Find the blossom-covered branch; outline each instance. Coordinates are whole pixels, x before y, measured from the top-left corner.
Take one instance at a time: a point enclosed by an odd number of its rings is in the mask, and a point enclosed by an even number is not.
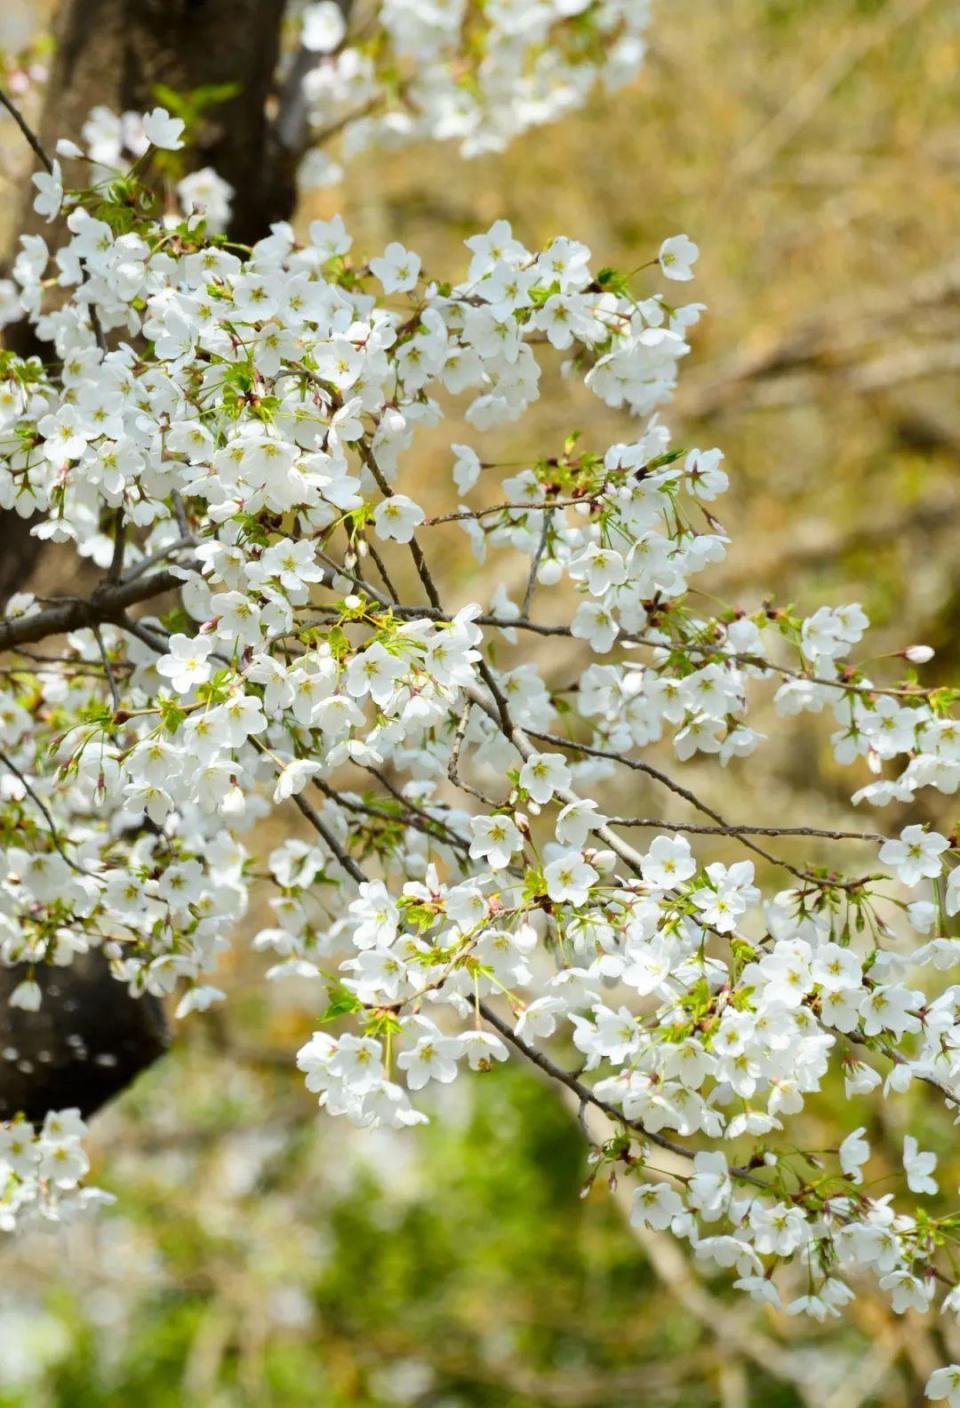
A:
[[[684,773],[690,760],[747,769],[765,742],[753,719],[824,713],[836,761],[856,769],[856,799],[878,805],[960,787],[957,692],[922,688],[912,674],[930,652],[911,646],[869,667],[851,658],[869,625],[860,607],[705,609],[689,583],[725,555],[728,538],[714,511],[728,483],[719,450],[675,449],[661,418],[702,308],[677,300],[699,253],[687,236],[668,237],[634,277],[596,267],[589,249],[570,237],[530,251],[504,221],[468,239],[466,267],[445,278],[396,243],[372,257],[356,251],[342,220],[314,221],[303,241],[285,224],[249,249],[227,243],[199,216],[155,218],[134,171],[65,194],[55,171],[35,178],[43,212],[67,216],[63,247],[27,238],[14,267],[15,301],[51,352],[45,361],[0,355],[0,500],[97,568],[89,595],[44,602],[20,593],[0,626],[3,872],[0,882],[0,958],[29,970],[12,999],[27,1010],[43,999],[34,972],[94,948],[132,994],[177,995],[179,1017],[224,1000],[214,975],[221,952],[239,939],[253,892],[273,916],[253,937],[271,980],[295,984],[318,1022],[297,1060],[326,1110],[362,1125],[417,1126],[429,1117],[427,1088],[518,1054],[610,1118],[614,1134],[593,1158],[639,1178],[633,1217],[688,1241],[700,1262],[735,1268],[741,1289],[777,1304],[790,1262],[803,1266],[810,1288],[789,1307],[821,1317],[839,1312],[866,1272],[900,1309],[928,1307],[944,1282],[953,1308],[958,1215],[938,1198],[934,1154],[907,1140],[896,1195],[873,1196],[862,1171],[875,1156],[857,1125],[834,1151],[798,1148],[796,1116],[816,1100],[901,1094],[914,1080],[952,1117],[960,1097],[960,993],[941,978],[960,961],[957,836],[916,822],[888,841],[881,829],[778,825],[778,816],[732,821]],[[619,415],[622,440],[589,445],[574,433],[518,465],[500,464],[490,434],[522,419],[539,396],[542,369],[556,365]],[[490,599],[462,601],[434,545],[453,536],[497,569]],[[449,444],[450,479],[425,485],[415,470],[420,430],[440,428],[453,405],[474,442]],[[277,808],[289,814],[292,833],[255,867],[256,825]],[[183,124],[159,108],[141,121],[152,150],[177,150]],[[684,811],[661,821],[638,811],[638,779]],[[803,864],[766,850],[768,835],[810,843]],[[11,1195],[26,1185],[9,1159]]]

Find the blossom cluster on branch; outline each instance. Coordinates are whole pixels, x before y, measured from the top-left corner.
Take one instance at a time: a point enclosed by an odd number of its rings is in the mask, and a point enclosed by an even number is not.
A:
[[[293,7],[270,118],[275,148],[295,158],[301,187],[333,186],[343,178],[344,164],[372,147],[393,149],[425,140],[455,142],[465,158],[501,150],[522,133],[579,109],[598,86],[615,92],[636,77],[645,59],[650,0],[499,0],[478,7],[461,0],[382,0],[371,7],[329,0]],[[157,154],[140,112],[115,112],[103,103],[92,110],[76,140],[63,141],[61,155],[89,159],[97,181]],[[202,210],[209,233],[228,229],[235,191],[211,165],[192,170],[168,155],[183,143],[163,144],[162,166],[169,204],[187,213]],[[177,110],[172,120],[191,138],[207,112],[232,95],[231,85],[212,86],[181,95],[160,85],[159,94]],[[6,61],[0,50],[0,75],[17,94],[45,82],[45,67],[24,54]],[[0,323],[18,316],[8,281],[0,281]]]
[[[351,27],[336,0],[318,0],[303,11],[300,41],[310,58],[303,80],[303,98],[315,144],[300,175],[305,184],[327,184],[339,178],[339,168],[321,143],[326,134],[344,132],[343,157],[352,158],[370,146],[396,146],[427,139],[456,141],[464,157],[502,149],[518,134],[578,109],[598,82],[613,91],[634,78],[646,54],[644,35],[650,16],[650,0],[496,0],[478,7],[463,0],[382,0],[368,25],[361,14]]]
[[[89,1167],[89,1159],[83,1147],[86,1126],[75,1109],[48,1113],[41,1129],[36,1130],[26,1120],[0,1124],[0,1174],[4,1184],[0,1200],[0,1230],[9,1232],[28,1222],[60,1222],[88,1214],[113,1202],[112,1196],[96,1188],[79,1186]]]
[[[767,841],[790,830],[727,819],[680,780],[689,758],[746,759],[764,742],[749,713],[773,696],[779,714],[830,713],[837,761],[858,766],[857,799],[882,804],[960,785],[956,692],[921,688],[912,671],[930,652],[908,648],[881,680],[850,658],[869,625],[860,607],[708,611],[689,583],[727,551],[714,506],[728,485],[719,450],[675,450],[657,411],[670,398],[701,304],[675,302],[699,251],[675,235],[633,276],[595,267],[587,247],[568,237],[529,251],[504,221],[469,239],[466,274],[444,282],[399,244],[370,259],[355,251],[343,220],[314,221],[304,242],[284,223],[249,250],[210,233],[199,216],[157,219],[134,168],[64,197],[56,171],[35,177],[44,214],[66,208],[67,241],[52,255],[42,237],[27,238],[14,268],[17,304],[51,352],[48,361],[0,353],[0,505],[40,518],[32,531],[89,559],[98,583],[87,595],[47,600],[19,593],[0,622],[0,835],[0,960],[29,967],[12,1000],[28,1010],[42,1001],[31,970],[97,947],[132,993],[179,994],[178,1016],[222,1000],[213,972],[258,889],[274,915],[252,942],[270,958],[269,979],[297,981],[321,1020],[297,1061],[325,1109],[362,1125],[414,1126],[427,1118],[420,1091],[519,1053],[611,1119],[611,1140],[593,1152],[594,1173],[619,1166],[639,1176],[633,1218],[687,1240],[700,1263],[734,1269],[738,1287],[776,1305],[796,1263],[807,1287],[787,1308],[821,1318],[839,1313],[865,1272],[900,1310],[960,1306],[954,1263],[960,1215],[939,1201],[935,1156],[907,1138],[897,1192],[870,1190],[871,1147],[857,1123],[836,1150],[797,1150],[796,1117],[832,1083],[853,1099],[922,1085],[953,1114],[960,1099],[960,941],[949,932],[960,903],[956,838],[910,824],[899,837],[798,828],[839,848],[829,870],[785,861]],[[585,445],[575,433],[519,466],[488,456],[489,431],[521,419],[539,395],[543,369],[557,366],[634,426],[614,445]],[[432,544],[459,531],[475,554],[525,564],[515,599],[453,600]],[[473,443],[450,443],[450,480],[423,503],[411,476],[418,431],[463,415]],[[8,1223],[49,1155],[14,1124],[2,1151]],[[632,775],[703,821],[610,814]],[[255,827],[277,807],[302,823],[261,863]],[[140,122],[151,149],[176,150],[181,124],[159,109]],[[722,835],[741,858],[703,862],[688,837]],[[562,671],[530,645],[562,641]],[[866,863],[848,872],[838,851],[850,844]]]

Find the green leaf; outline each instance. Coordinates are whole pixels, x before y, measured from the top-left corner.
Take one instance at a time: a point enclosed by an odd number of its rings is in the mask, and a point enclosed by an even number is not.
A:
[[[242,85],[236,82],[203,85],[183,93],[160,82],[152,86],[152,96],[173,115],[181,119],[189,131],[207,111],[236,97],[242,90]]]
[[[328,988],[328,995],[330,999],[328,1007],[319,1019],[320,1023],[327,1023],[345,1015],[362,1010],[362,1004],[352,992],[341,984],[335,984],[331,983]]]

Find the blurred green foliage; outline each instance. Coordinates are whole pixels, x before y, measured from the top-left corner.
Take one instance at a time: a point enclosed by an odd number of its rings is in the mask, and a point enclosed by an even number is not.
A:
[[[193,1164],[205,1193],[170,1204],[162,1150],[144,1148],[120,1179],[102,1171],[124,1198],[114,1217],[124,1239],[148,1233],[158,1252],[155,1284],[130,1285],[103,1263],[91,1304],[90,1285],[35,1279],[30,1317],[37,1342],[20,1386],[0,1394],[3,1408],[119,1408],[136,1401],[143,1408],[169,1408],[180,1404],[305,1406],[420,1404],[446,1408],[534,1408],[542,1404],[708,1408],[721,1402],[712,1383],[721,1357],[709,1326],[675,1309],[665,1318],[656,1310],[662,1287],[624,1228],[622,1213],[602,1191],[580,1198],[586,1166],[583,1138],[572,1116],[525,1072],[507,1070],[485,1077],[470,1109],[448,1110],[419,1138],[415,1152],[390,1135],[375,1162],[358,1157],[359,1141],[296,1121],[277,1143],[234,1145],[234,1175],[243,1164],[243,1193],[220,1187],[203,1151]],[[286,1206],[312,1251],[296,1273],[286,1261],[282,1242],[258,1238],[253,1262],[249,1234],[267,1198]],[[801,1401],[755,1367],[748,1404],[792,1408]],[[188,1075],[185,1068],[148,1079],[144,1117],[163,1084]],[[0,1293],[0,1381],[11,1372],[2,1335],[11,1308]],[[231,1142],[230,1121],[216,1118],[198,1134]],[[343,1186],[321,1174],[329,1160],[342,1160]],[[78,1233],[92,1261],[102,1228]],[[226,1217],[211,1219],[208,1199],[222,1198]],[[27,1361],[30,1331],[15,1320]],[[42,1371],[45,1342],[51,1363]]]

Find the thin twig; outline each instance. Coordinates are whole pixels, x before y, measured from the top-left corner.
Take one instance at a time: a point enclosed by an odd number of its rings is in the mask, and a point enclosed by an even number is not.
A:
[[[133,581],[152,566],[169,558],[173,553],[196,545],[194,537],[184,537],[165,547],[143,558],[123,574],[122,581],[127,582]]]
[[[341,867],[359,884],[366,882],[367,877],[355,860],[345,851],[327,825],[312,806],[297,792],[292,797],[293,802],[317,832]]]
[[[757,835],[775,837],[803,837],[883,843],[888,838],[878,833],[822,829],[806,826],[790,827],[742,826],[733,823],[722,825],[705,825],[689,823],[679,823],[656,818],[609,817],[607,823],[623,827],[646,828],[706,835],[724,835],[737,837]]]
[[[732,826],[714,809],[665,773],[651,764],[565,738],[561,736],[527,729],[529,736],[563,748],[602,758],[644,773],[657,781],[713,820],[725,833],[738,836],[744,846],[760,856],[769,863],[784,869],[806,883],[821,888],[825,887],[849,890],[859,890],[869,877],[861,877],[850,880],[835,878],[825,880],[778,857],[751,841],[743,830]]]
[[[420,545],[415,534],[411,537],[408,547],[412,557],[419,577],[432,607],[439,612],[443,610],[441,600]],[[384,497],[389,498],[394,496],[394,491],[386,479],[376,460],[372,448],[364,438],[359,443],[361,457],[373,476]]]
[[[190,530],[189,522],[182,496],[179,491],[173,490],[171,497],[175,515],[180,532],[182,540],[193,541],[193,537]]]
[[[368,536],[365,540],[366,548],[380,575],[395,605],[400,605],[400,596],[392,581],[385,564],[374,544],[373,544]]]
[[[18,109],[2,89],[0,89],[0,103],[7,111],[14,120],[29,145],[49,174],[53,172],[53,163],[42,146],[38,138],[27,123]]]
[[[688,1161],[694,1157],[688,1149],[663,1135],[647,1130],[640,1122],[629,1119],[613,1105],[599,1097],[574,1074],[567,1071],[542,1052],[529,1044],[483,1000],[478,1003],[481,1016],[530,1061],[554,1080],[568,1088],[585,1104],[600,1110],[619,1125],[630,1129],[643,1139]],[[769,1187],[764,1181],[744,1168],[735,1167],[730,1169],[730,1176],[769,1192]]]
[[[519,618],[521,623],[528,623],[534,594],[537,583],[537,574],[548,540],[551,517],[549,512],[545,512],[539,542],[534,556],[532,560]]]
[[[102,635],[101,627],[98,623],[92,627],[97,644],[110,690],[115,714],[120,710],[120,697],[117,683]]]
[[[0,763],[8,769],[20,782],[26,793],[41,812],[47,824],[50,837],[55,849],[72,871],[102,882],[102,877],[74,862],[66,852],[53,818],[48,808],[19,767],[2,751],[0,751]]]

